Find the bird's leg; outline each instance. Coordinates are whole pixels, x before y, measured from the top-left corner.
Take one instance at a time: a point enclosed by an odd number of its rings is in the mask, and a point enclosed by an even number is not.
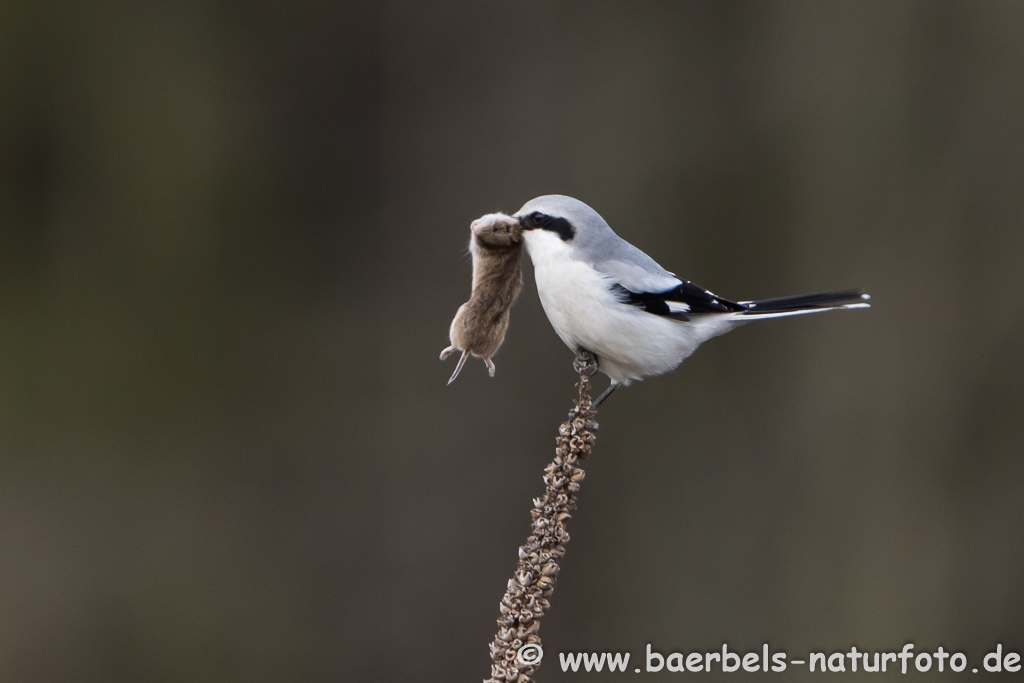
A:
[[[603,401],[605,400],[618,388],[619,384],[614,382],[613,382],[600,396],[591,403],[591,408],[596,410]]]
[[[494,378],[496,369],[494,364],[490,357],[482,357],[487,367],[489,376]]]
[[[576,357],[573,362],[573,366],[576,372],[588,376],[592,376],[597,373],[599,367],[598,360],[595,354],[583,348],[577,348]]]

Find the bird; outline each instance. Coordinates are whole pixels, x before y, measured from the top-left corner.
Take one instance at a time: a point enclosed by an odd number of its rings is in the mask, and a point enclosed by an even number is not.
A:
[[[514,216],[522,226],[526,250],[532,260],[538,294],[545,314],[559,337],[576,354],[575,369],[589,375],[600,371],[611,379],[610,385],[592,404],[596,408],[620,386],[674,370],[704,342],[751,321],[844,309],[868,308],[870,296],[857,289],[747,301],[730,301],[666,270],[648,255],[617,235],[600,215],[584,202],[569,196],[553,194],[530,199]]]

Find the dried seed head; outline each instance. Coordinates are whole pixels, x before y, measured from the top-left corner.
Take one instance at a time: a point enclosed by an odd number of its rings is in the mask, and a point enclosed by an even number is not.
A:
[[[525,544],[518,549],[518,566],[500,604],[499,632],[489,647],[493,664],[489,683],[530,683],[535,666],[516,667],[518,650],[525,643],[540,643],[539,631],[540,619],[550,607],[549,597],[553,591],[559,569],[558,561],[565,553],[564,545],[570,538],[564,524],[570,519],[570,511],[576,509],[576,494],[585,475],[576,463],[587,456],[594,441],[592,430],[594,414],[587,391],[589,386],[587,378],[581,375],[577,402],[567,421],[559,427],[554,460],[546,466],[543,478],[545,490],[542,496],[533,499],[532,518],[532,532]]]

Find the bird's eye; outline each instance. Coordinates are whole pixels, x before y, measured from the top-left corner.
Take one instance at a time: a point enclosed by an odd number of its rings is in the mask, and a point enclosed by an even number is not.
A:
[[[543,213],[539,212],[532,212],[529,217],[531,223],[535,225],[542,225],[547,217]]]

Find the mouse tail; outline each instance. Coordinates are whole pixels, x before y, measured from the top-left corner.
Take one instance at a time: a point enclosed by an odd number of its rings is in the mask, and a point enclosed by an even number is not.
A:
[[[469,350],[464,350],[453,373],[448,382],[449,386],[457,377],[462,369],[469,355]]]

